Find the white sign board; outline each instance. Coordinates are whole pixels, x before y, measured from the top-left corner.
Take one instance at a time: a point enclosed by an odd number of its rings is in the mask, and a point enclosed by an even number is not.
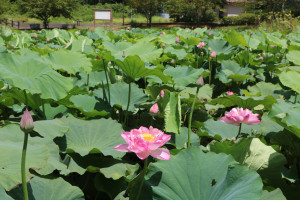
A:
[[[95,10],[95,19],[98,20],[111,20],[111,11],[109,10]]]

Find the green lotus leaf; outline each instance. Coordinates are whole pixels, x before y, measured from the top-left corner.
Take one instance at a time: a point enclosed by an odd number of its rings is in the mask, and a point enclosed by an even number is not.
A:
[[[10,197],[1,186],[0,188],[0,199],[3,200],[12,200],[14,199]]]
[[[58,100],[64,98],[67,94],[73,87],[72,81],[68,78],[64,77],[55,71],[47,64],[42,60],[34,54],[20,55],[3,54],[0,55],[1,64],[0,62],[0,77],[13,86],[23,90],[28,90],[32,94],[41,94],[41,99],[49,99]]]
[[[74,107],[79,109],[85,116],[90,117],[101,116],[105,116],[109,114],[110,110],[111,110],[109,105],[107,103],[102,100],[95,100],[97,99],[93,96],[84,95],[78,94],[80,95],[75,95],[70,98],[70,100],[74,105]]]
[[[109,199],[120,200],[119,198],[115,198],[120,192],[120,191],[128,189],[127,188],[127,181],[126,183],[123,179],[115,180],[105,178],[103,175],[99,174],[97,174],[94,180],[94,184],[97,191],[104,192],[111,198]]]
[[[87,52],[91,50],[93,50],[92,46],[91,46],[93,42],[94,41],[85,36],[79,36],[78,39],[74,39],[72,40],[74,41],[70,42],[70,47],[72,51],[83,52]]]
[[[248,91],[244,91],[245,95],[248,96],[266,96],[271,95],[275,96],[274,92],[282,90],[282,89],[279,85],[275,85],[271,83],[265,82],[260,82],[253,86],[248,86],[249,93]]]
[[[176,55],[176,56],[179,60],[183,60],[187,55],[187,52],[183,49],[175,49],[171,46],[168,46],[165,50],[164,48],[164,53],[172,55]]]
[[[173,35],[166,34],[164,34],[159,37],[160,38],[162,43],[169,44],[174,44],[176,41],[176,36],[172,34]]]
[[[244,35],[243,35],[239,33],[234,30],[231,30],[231,31],[225,34],[225,40],[227,40],[228,41],[230,45],[235,46],[241,45],[243,47],[247,47],[248,45],[245,39]]]
[[[124,110],[126,110],[128,102],[128,94],[129,88],[128,84],[127,84],[123,82],[118,82],[118,83],[110,85],[110,90],[111,106],[118,105]],[[135,84],[131,84],[131,91],[130,100],[129,111],[133,112],[138,105],[147,101],[147,97],[144,93],[142,89],[138,88],[139,87]],[[94,95],[99,98],[103,98],[103,93],[102,89],[99,89],[94,91]],[[106,95],[108,95],[108,91],[106,88]]]
[[[82,156],[86,156],[90,153],[101,153],[107,156],[108,155],[115,157],[120,157],[124,155],[124,153],[115,150],[112,148],[125,142],[120,133],[123,132],[122,125],[111,119],[87,120],[83,120],[77,119],[73,117],[70,117],[66,119],[61,119],[68,127],[69,125],[69,130],[66,134],[65,148],[67,152],[76,152]]]
[[[184,66],[180,67],[178,66],[175,68],[171,67],[167,68],[164,70],[164,74],[167,75],[172,76],[172,78],[174,82],[175,85],[180,86],[186,86],[190,84],[195,84],[196,82],[204,71],[204,69],[203,68],[199,69],[197,69],[190,67]]]
[[[268,117],[294,134],[299,138],[300,138],[300,127],[299,120],[298,120],[300,117],[300,104],[290,104],[283,101],[281,101],[276,104],[274,104],[271,111],[269,112]]]
[[[49,179],[42,178],[38,177],[34,177],[28,184],[28,188],[32,189],[28,191],[28,195],[29,199],[33,199],[40,200],[44,199],[45,200],[84,200],[84,195],[82,191],[77,187],[72,185],[64,180],[63,178]],[[20,186],[9,192],[10,196],[12,196],[14,199],[23,200],[23,196],[22,187]]]
[[[182,41],[189,45],[194,45],[195,46],[199,44],[201,40],[199,39],[201,38],[191,37],[186,37],[188,38],[181,37]]]
[[[49,60],[49,62],[53,69],[58,70],[60,70],[67,73],[75,75],[78,71],[82,70],[86,72],[86,73],[90,73],[92,70],[92,65],[90,59],[88,58],[83,54],[82,53],[69,51],[60,50],[49,54],[45,57],[48,62]]]
[[[300,65],[300,59],[299,54],[300,56],[300,51],[295,50],[293,51],[289,51],[286,56],[289,61],[294,63],[296,65]]]
[[[21,172],[20,168],[21,164],[21,157],[24,137],[24,133],[23,133],[18,125],[11,124],[4,127],[0,129],[0,151],[3,152],[0,158],[0,187],[2,187],[7,191],[11,189],[17,185],[21,183]],[[44,142],[43,143],[44,139],[36,137],[29,137],[28,142],[26,164],[26,178],[28,182],[33,175],[29,171],[29,169],[41,169],[45,167],[50,154],[50,150]]]
[[[271,200],[269,199],[276,200],[286,200],[286,198],[283,194],[281,190],[278,188],[270,192],[266,190],[263,191],[261,200]]]
[[[103,44],[105,48],[109,51],[111,51],[112,54],[116,59],[123,60],[122,56],[124,50],[126,56],[134,55],[138,55],[144,62],[151,62],[159,58],[162,52],[162,49],[157,49],[154,44],[150,43],[142,42],[134,44],[129,43],[125,42],[119,42],[114,44],[104,40]]]
[[[274,180],[281,181],[281,173],[283,166],[287,161],[283,154],[277,152],[270,146],[268,146],[263,143],[257,138],[238,139],[237,144],[231,141],[220,143],[218,142],[210,143],[208,149],[216,153],[224,153],[232,155],[235,159],[235,160],[244,165],[245,165],[251,169],[256,171],[260,174],[263,179],[267,178],[269,182]]]
[[[300,93],[300,86],[298,80],[299,82],[300,77],[300,73],[295,71],[288,71],[286,72],[282,72],[279,77],[282,84],[286,86],[291,88],[294,91],[298,93]]]
[[[224,54],[227,55],[233,52],[234,48],[234,47],[230,45],[227,41],[220,39],[213,39],[208,41],[208,47],[212,48],[211,49],[211,51],[215,51],[216,53],[216,55]]]
[[[52,140],[57,137],[62,137],[68,131],[68,127],[64,125],[61,121],[57,119],[52,119],[54,120],[43,120],[34,122],[34,131],[38,132],[40,135],[46,138],[48,138]]]
[[[250,170],[246,167],[240,165],[234,160],[232,156],[223,154],[216,154],[211,152],[207,153],[203,153],[199,147],[191,147],[180,152],[176,155],[171,157],[171,160],[167,161],[159,161],[155,163],[151,163],[148,168],[148,173],[145,178],[144,187],[141,193],[141,199],[157,199],[180,200],[184,199],[213,200],[236,200],[240,199],[255,200],[260,199],[262,194],[262,181],[258,174],[254,171]],[[134,195],[131,190],[130,195]]]

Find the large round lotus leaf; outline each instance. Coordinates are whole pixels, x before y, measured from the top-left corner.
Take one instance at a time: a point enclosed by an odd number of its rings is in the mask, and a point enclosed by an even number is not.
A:
[[[287,59],[292,62],[296,65],[300,65],[300,59],[299,54],[300,56],[300,51],[299,51],[293,50],[295,51],[289,51],[287,54]]]
[[[14,187],[21,182],[21,172],[20,168],[21,164],[21,157],[24,137],[24,133],[20,129],[19,125],[8,125],[0,129],[0,152],[2,152],[0,158],[0,186],[8,190]],[[34,169],[40,169],[45,167],[47,163],[49,157],[50,151],[48,148],[46,143],[43,143],[44,139],[36,137],[29,137],[28,142],[27,154],[26,161],[26,177],[28,181],[33,175],[29,173],[29,168]]]
[[[245,39],[244,35],[243,35],[239,33],[234,30],[231,30],[231,31],[225,34],[225,41],[226,39],[229,43],[230,44],[234,46],[239,46],[237,45],[244,46],[242,47],[248,46],[248,45]]]
[[[110,85],[111,106],[117,105],[121,106],[124,111],[127,107],[128,99],[128,94],[129,88],[128,84],[127,84],[123,82],[118,82],[118,83]],[[131,83],[131,91],[130,100],[129,111],[134,111],[135,109],[138,105],[147,101],[147,97],[144,93],[142,89],[138,88],[139,87],[135,84]],[[103,94],[102,89],[101,89],[94,91],[94,95],[99,98],[103,98]],[[106,95],[108,95],[108,90],[106,90]]]
[[[38,132],[40,135],[46,138],[53,139],[57,137],[61,137],[68,131],[68,127],[64,125],[61,121],[57,119],[52,119],[54,120],[46,120],[36,121],[34,124],[34,131]],[[50,127],[52,128],[49,128]]]
[[[68,78],[64,77],[55,71],[47,64],[42,60],[34,54],[19,55],[1,54],[0,57],[0,77],[13,86],[19,88],[23,90],[26,89],[32,94],[41,94],[41,98],[46,99],[51,99],[58,100],[63,98],[67,96],[67,92],[72,89],[73,85],[72,80]]]
[[[63,178],[51,179],[46,179],[38,177],[34,177],[27,185],[28,189],[28,195],[30,200],[84,200],[84,195],[82,191],[77,187],[72,185],[64,180]],[[23,196],[22,187],[20,186],[9,192],[9,195],[13,197],[14,199],[23,200]]]
[[[254,171],[248,169],[247,167],[239,165],[231,156],[223,154],[207,153],[203,153],[199,147],[192,147],[182,151],[168,161],[159,161],[149,166],[147,175],[145,185],[151,186],[152,192],[152,199],[177,200],[239,200],[243,199],[252,200],[257,200],[261,198],[263,184],[259,175]],[[142,198],[140,199],[149,199],[149,197]],[[142,192],[142,196],[147,194]]]
[[[225,54],[225,55],[229,54],[233,52],[234,47],[228,44],[228,42],[221,39],[211,39],[213,40],[209,40],[208,45],[212,50],[216,52],[216,55]]]
[[[125,143],[124,139],[121,136],[121,132],[123,132],[122,125],[111,119],[107,119],[91,120],[90,121],[77,119],[73,117],[68,118],[63,120],[65,124],[69,126],[69,130],[66,134],[66,148],[67,152],[74,152],[78,153],[82,156],[88,155],[90,153],[103,153],[105,156],[108,155],[115,157],[119,157],[124,155],[124,153],[115,150],[112,148],[120,144]]]
[[[114,44],[107,41],[106,41],[104,42],[103,43],[104,47],[109,51],[111,51],[112,55],[117,59],[123,60],[122,56],[124,51],[126,56],[134,55],[138,55],[144,62],[151,62],[159,58],[162,52],[162,49],[157,49],[154,44],[150,43],[142,42],[134,44],[122,42],[119,42]]]
[[[197,69],[190,67],[185,66],[181,67],[175,67],[177,68],[170,67],[164,70],[164,74],[172,76],[173,82],[174,80],[175,85],[180,86],[186,86],[190,84],[195,84],[204,70],[202,69],[204,68],[198,69]]]
[[[286,200],[286,198],[283,194],[281,190],[278,188],[270,192],[266,190],[263,191],[263,194],[261,200]]]
[[[168,46],[164,51],[164,53],[172,55],[176,55],[176,56],[179,60],[183,60],[187,55],[187,52],[183,49],[175,49],[171,46]]]
[[[83,53],[68,51],[61,50],[53,53],[51,53],[47,56],[45,58],[49,61],[52,68],[56,70],[60,70],[74,75],[75,74],[81,70],[85,71],[86,73],[90,73],[92,70],[92,65],[90,59],[85,56],[87,55],[81,54]]]
[[[286,86],[290,88],[299,94],[300,92],[300,84],[299,86],[300,73],[295,71],[288,71],[286,72],[282,72],[279,77],[281,82],[284,86]]]

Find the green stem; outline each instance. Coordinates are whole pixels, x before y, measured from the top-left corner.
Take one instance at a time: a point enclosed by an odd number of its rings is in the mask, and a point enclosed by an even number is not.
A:
[[[109,83],[108,79],[107,70],[104,60],[103,61],[103,65],[104,67],[106,80],[108,89],[108,99],[110,105],[110,90]]]
[[[130,103],[131,89],[131,82],[129,82],[129,87],[128,96],[128,100],[125,116],[125,121],[124,121],[126,125],[128,118],[128,112]]]
[[[142,177],[142,181],[139,187],[138,194],[137,192],[136,200],[140,200],[139,199],[142,189],[144,181],[144,177],[147,171],[148,163],[148,156],[144,161],[144,166],[142,172],[141,171]]]
[[[46,119],[47,121],[47,118],[45,113],[45,109],[44,100],[42,98],[41,102],[42,100],[42,109],[45,121]]]
[[[89,91],[89,74],[87,74],[87,83],[86,83],[88,91]]]
[[[241,132],[242,124],[243,123],[240,123],[239,127],[238,136],[237,134],[236,138],[237,140]]]
[[[193,102],[191,109],[189,118],[188,131],[188,141],[187,146],[188,148],[191,144],[190,142],[191,130],[191,126],[193,113],[195,104],[198,94],[200,88],[200,84],[199,86],[198,84],[197,89]]]
[[[297,92],[295,92],[295,97],[294,104],[296,104],[297,100]]]
[[[24,140],[22,154],[21,166],[22,182],[23,192],[24,196],[24,200],[28,200],[28,194],[27,187],[26,174],[25,170],[26,158],[26,152],[27,148],[28,138],[29,133],[26,131],[24,131]]]
[[[211,64],[211,59],[209,59],[209,69],[210,73],[209,78],[209,85],[211,85],[212,69]]]

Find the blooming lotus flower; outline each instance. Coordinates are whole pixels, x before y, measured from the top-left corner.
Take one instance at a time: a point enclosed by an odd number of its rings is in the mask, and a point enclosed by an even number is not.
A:
[[[261,60],[263,60],[264,59],[262,55],[261,57],[258,58]]]
[[[180,39],[179,37],[176,37],[176,43],[179,43]]]
[[[150,114],[153,116],[157,116],[159,113],[159,108],[157,103],[155,103],[150,109]]]
[[[225,123],[230,124],[237,126],[238,126],[242,123],[249,125],[257,124],[261,122],[258,118],[258,114],[253,114],[251,110],[240,108],[233,108],[231,111],[226,114],[225,113],[225,117],[223,117],[219,120]]]
[[[217,52],[213,51],[210,56],[212,58],[216,58],[216,53]]]
[[[156,158],[163,160],[169,160],[170,158],[170,154],[168,149],[164,148],[159,148],[161,147],[165,144],[171,139],[171,135],[168,135],[158,129],[154,128],[151,125],[148,130],[148,128],[142,126],[138,129],[133,129],[129,132],[122,132],[121,135],[123,137],[127,144],[121,144],[113,148],[116,149],[114,150],[125,152],[134,152],[142,161],[150,155]]]
[[[204,42],[200,42],[197,46],[198,48],[202,48],[206,45],[205,44]]]
[[[199,85],[203,86],[204,84],[203,76],[201,75],[197,81],[196,82],[197,85]]]
[[[33,37],[36,38],[37,38],[37,33],[35,33]]]
[[[21,119],[20,124],[22,130],[25,131],[29,131],[33,129],[34,127],[34,125],[32,117],[28,111],[27,109],[26,109]]]
[[[234,93],[235,92],[229,91],[227,91],[227,95],[233,95]]]
[[[165,95],[164,90],[161,90],[160,94],[162,99],[163,98],[164,98]]]
[[[162,48],[165,48],[166,46],[166,44],[164,43],[162,43]]]

